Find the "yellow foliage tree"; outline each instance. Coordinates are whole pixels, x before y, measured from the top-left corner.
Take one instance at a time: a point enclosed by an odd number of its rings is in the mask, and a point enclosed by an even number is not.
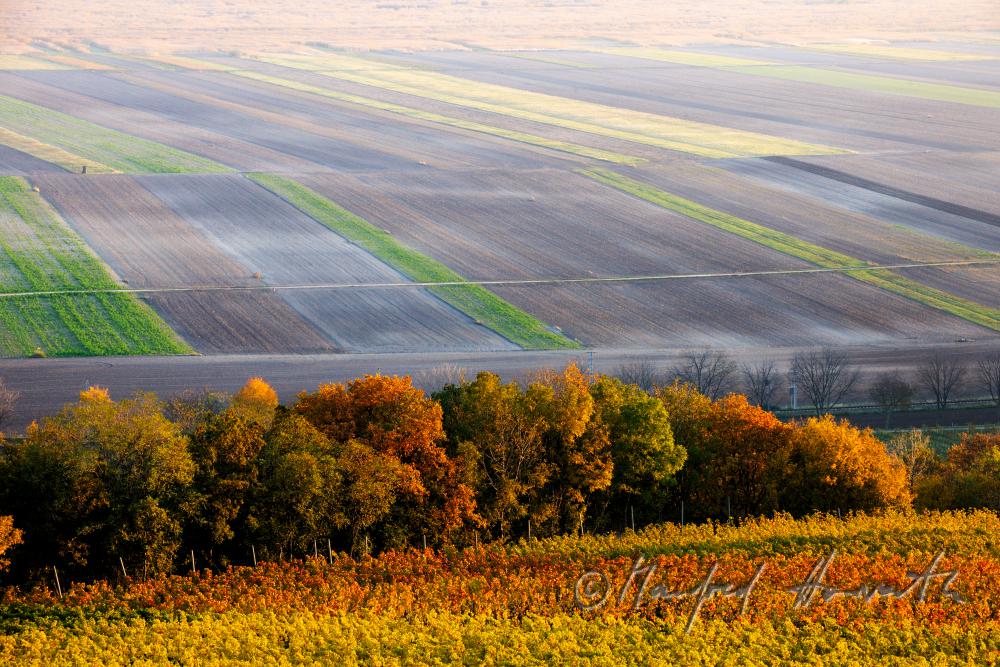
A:
[[[9,560],[4,558],[4,554],[12,547],[22,542],[22,532],[14,527],[13,522],[13,518],[8,516],[0,516],[0,571],[4,570],[9,564]]]
[[[805,513],[815,510],[829,511],[843,509],[869,510],[887,507],[909,507],[911,500],[908,476],[904,463],[898,458],[888,453],[884,444],[875,437],[871,429],[860,430],[845,420],[838,421],[829,415],[818,418],[811,418],[796,426],[792,435],[792,473],[783,495],[782,508],[798,513]]]
[[[249,421],[261,424],[265,429],[269,428],[274,419],[275,412],[280,402],[277,394],[273,387],[260,377],[253,377],[232,397],[230,409],[233,413]]]

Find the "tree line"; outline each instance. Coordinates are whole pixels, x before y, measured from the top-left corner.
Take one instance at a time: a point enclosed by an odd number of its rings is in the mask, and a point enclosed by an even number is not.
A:
[[[0,446],[0,557],[7,556],[11,580],[28,580],[54,565],[74,579],[108,576],[124,570],[131,576],[150,575],[192,566],[209,567],[302,556],[321,546],[355,554],[412,547],[461,547],[490,541],[636,528],[658,521],[728,520],[780,511],[799,516],[818,510],[842,512],[908,506],[1000,506],[996,492],[1000,437],[966,441],[946,460],[939,460],[919,438],[887,447],[870,432],[824,415],[787,424],[738,393],[711,398],[688,382],[648,388],[615,377],[588,374],[571,365],[561,371],[544,371],[526,383],[506,382],[491,372],[448,384],[429,396],[407,377],[368,375],[344,384],[325,384],[284,406],[267,382],[255,377],[233,396],[191,390],[164,400],[147,393],[116,401],[103,389],[92,386],[59,413],[30,426],[23,439]]]

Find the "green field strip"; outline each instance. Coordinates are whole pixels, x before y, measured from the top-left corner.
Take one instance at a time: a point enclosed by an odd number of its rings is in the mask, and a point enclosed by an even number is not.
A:
[[[278,176],[258,173],[246,176],[327,227],[415,281],[423,283],[444,282],[448,283],[465,282],[463,277],[442,263],[401,244],[389,234],[312,190],[293,180]],[[553,330],[542,322],[479,285],[453,285],[426,287],[430,292],[478,322],[525,349],[571,349],[581,347],[578,343]]]
[[[295,81],[249,71],[230,71],[231,74],[261,82],[321,96],[339,101],[375,109],[433,123],[498,137],[522,143],[611,163],[636,166],[647,161],[643,158],[562,141],[558,141],[535,135],[442,115],[371,98],[338,92]]]
[[[234,171],[211,160],[155,142],[114,130],[41,106],[0,94],[0,126],[19,135],[33,139],[115,170],[127,173],[218,173]]]
[[[868,262],[804,241],[793,236],[708,207],[606,169],[594,168],[577,170],[582,175],[671,211],[767,247],[787,255],[801,259],[824,268],[861,268],[869,266]],[[847,276],[996,331],[1000,331],[1000,310],[995,309],[922,284],[885,269],[845,271]]]
[[[735,73],[856,90],[986,107],[1000,107],[1000,91],[996,91],[851,72],[838,69],[832,69],[707,55],[703,57],[689,58],[687,53],[649,48],[639,49],[620,48],[616,49],[602,49],[594,52],[632,57],[649,60],[707,67]],[[684,54],[685,58],[678,57],[680,53]]]
[[[42,160],[71,172],[80,172],[82,166],[86,165],[88,173],[115,173],[114,169],[51,145],[17,133],[0,126],[0,144],[4,145]]]
[[[712,158],[837,154],[849,151],[757,133],[579,100],[461,78],[432,71],[370,63],[363,59],[345,56],[322,56],[318,64],[329,64],[330,69],[317,69],[302,57],[258,56],[259,60],[276,65],[315,71],[323,76],[472,109],[625,141]]]
[[[99,259],[44,200],[20,177],[0,177],[0,258],[0,290],[21,292],[19,296],[0,299],[0,322],[5,327],[0,342],[0,356],[27,356],[40,349],[48,356],[152,354],[181,354],[192,352],[149,306],[132,295],[123,293],[87,293],[93,290],[113,290],[122,288]],[[63,291],[59,294],[35,295],[30,292]]]

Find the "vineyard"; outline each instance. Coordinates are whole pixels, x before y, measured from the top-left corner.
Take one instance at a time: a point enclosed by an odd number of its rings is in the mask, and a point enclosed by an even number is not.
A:
[[[7,589],[0,610],[0,661],[124,664],[139,661],[241,664],[322,662],[400,664],[413,660],[468,664],[633,664],[641,662],[700,664],[762,664],[778,658],[793,664],[911,664],[991,664],[1000,656],[1000,517],[987,511],[916,514],[893,512],[875,515],[784,517],[751,520],[739,525],[709,523],[695,527],[663,524],[615,536],[566,537],[445,551],[413,550],[357,559],[316,546],[292,561],[242,565],[145,580],[139,576],[85,585],[49,579],[31,590]],[[762,563],[766,565],[741,614],[739,599],[709,596],[694,615],[695,599],[654,600],[655,590],[696,591],[715,563],[715,582],[743,587]],[[797,609],[795,587],[808,580],[817,560],[828,556],[837,551],[824,576],[825,592],[882,586],[883,595],[870,600],[819,597]],[[614,593],[605,608],[583,611],[574,592],[578,577],[591,570],[606,573]],[[657,565],[643,604],[632,612],[642,575],[617,600],[637,555]],[[906,590],[943,550],[935,573],[958,572],[953,582],[932,578],[924,596],[889,594]]]

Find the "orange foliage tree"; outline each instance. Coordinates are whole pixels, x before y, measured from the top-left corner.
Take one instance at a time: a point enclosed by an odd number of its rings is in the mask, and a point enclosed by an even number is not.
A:
[[[784,487],[782,508],[800,514],[815,510],[834,511],[839,509],[870,510],[887,507],[909,507],[911,500],[907,470],[902,461],[888,452],[884,444],[875,437],[871,429],[858,429],[845,420],[838,421],[829,415],[817,418],[810,418],[795,427],[792,438],[793,446],[790,475]]]
[[[22,532],[14,527],[13,518],[8,516],[0,516],[0,571],[3,571],[9,564],[9,560],[4,558],[4,554],[12,547],[22,543]]]
[[[428,534],[431,539],[447,543],[465,525],[478,523],[474,493],[464,481],[458,462],[446,454],[441,406],[412,385],[410,377],[367,375],[346,384],[322,384],[315,393],[301,393],[292,410],[304,417],[334,442],[345,444],[352,441],[364,444],[379,454],[393,457],[400,464],[399,495],[391,512],[381,527],[386,545],[401,545],[421,534]]]
[[[249,421],[254,421],[268,428],[273,421],[279,401],[276,391],[265,381],[259,377],[253,377],[232,397],[230,410]]]

